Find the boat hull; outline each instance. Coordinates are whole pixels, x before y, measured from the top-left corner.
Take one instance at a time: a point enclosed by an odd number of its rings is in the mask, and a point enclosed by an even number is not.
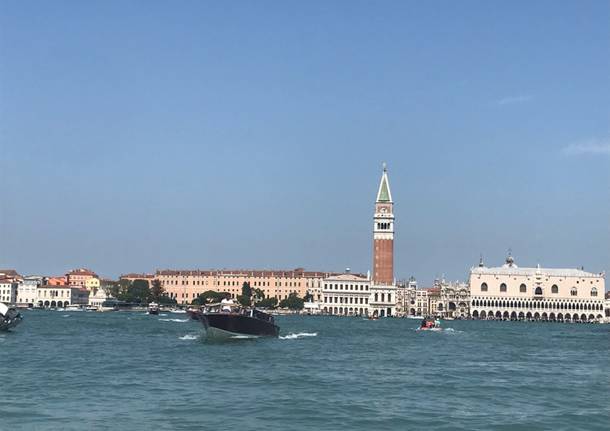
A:
[[[279,327],[271,323],[247,316],[227,313],[202,313],[200,318],[206,331],[207,336],[211,338],[229,338],[242,337],[246,338],[269,337],[277,337],[279,334]]]
[[[22,320],[22,316],[19,314],[16,315],[9,318],[0,316],[0,332],[5,331],[7,331],[15,327],[19,324],[20,324]]]

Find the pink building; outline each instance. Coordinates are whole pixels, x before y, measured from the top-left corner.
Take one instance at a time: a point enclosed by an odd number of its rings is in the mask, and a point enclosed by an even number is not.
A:
[[[97,274],[90,270],[83,268],[79,269],[75,269],[66,274],[68,286],[85,286],[88,279],[94,278],[98,278]]]

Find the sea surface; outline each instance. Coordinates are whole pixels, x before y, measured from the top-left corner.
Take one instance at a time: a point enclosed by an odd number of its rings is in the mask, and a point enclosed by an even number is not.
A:
[[[203,341],[201,325],[182,314],[164,313],[158,317],[136,312],[101,313],[58,311],[24,311],[24,322],[10,333],[0,333],[0,430],[180,430],[185,429],[292,430],[610,430],[610,325],[476,321],[444,321],[445,332],[417,332],[418,320],[402,319],[366,320],[355,318],[288,316],[276,318],[282,330],[280,339],[234,340],[210,343]]]

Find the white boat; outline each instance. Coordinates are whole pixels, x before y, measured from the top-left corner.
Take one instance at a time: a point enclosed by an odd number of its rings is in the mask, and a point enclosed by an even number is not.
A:
[[[21,322],[22,318],[21,314],[13,307],[10,307],[3,303],[0,303],[0,331],[7,331],[12,328],[16,326]]]
[[[96,306],[90,305],[85,308],[86,311],[97,311],[98,309],[98,307]]]
[[[174,309],[170,310],[171,313],[178,314],[186,314],[187,312],[186,310],[180,309]]]
[[[148,308],[148,314],[151,315],[158,315],[160,311],[160,309],[159,304],[158,304],[154,302],[150,302]]]
[[[425,317],[421,316],[415,316],[409,315],[408,314],[407,319],[417,319],[421,320]]]
[[[67,311],[84,311],[82,307],[81,309],[81,306],[74,304],[70,304],[72,305],[68,305],[65,309]]]

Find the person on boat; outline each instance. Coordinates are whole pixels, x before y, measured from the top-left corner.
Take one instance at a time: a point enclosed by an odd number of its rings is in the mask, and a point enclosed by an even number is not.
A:
[[[434,327],[436,328],[440,328],[440,321],[437,317],[434,321]]]

